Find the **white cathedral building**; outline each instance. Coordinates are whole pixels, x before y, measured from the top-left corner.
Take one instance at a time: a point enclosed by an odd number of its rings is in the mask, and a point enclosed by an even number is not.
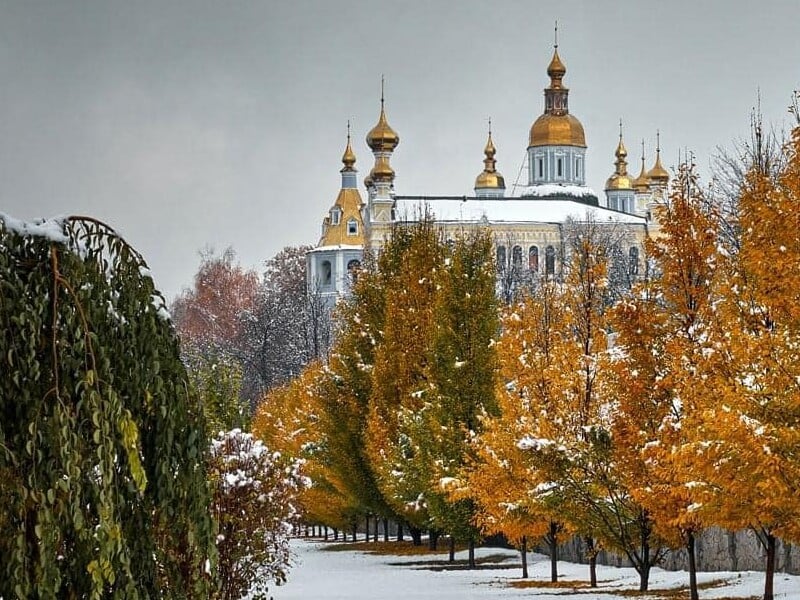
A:
[[[658,223],[653,219],[652,207],[666,198],[670,174],[662,167],[658,144],[654,166],[647,171],[643,154],[640,174],[634,178],[627,171],[627,151],[623,142],[621,126],[614,171],[606,182],[604,197],[600,198],[585,183],[587,145],[583,125],[568,109],[569,90],[563,85],[566,68],[559,56],[557,43],[547,71],[551,83],[544,91],[544,110],[531,126],[527,151],[527,183],[518,195],[508,195],[504,178],[496,169],[495,150],[490,128],[484,152],[484,170],[476,177],[473,196],[403,196],[395,192],[395,173],[389,162],[401,139],[388,123],[382,96],[378,122],[367,135],[366,141],[374,156],[374,166],[364,180],[366,203],[359,192],[355,162],[349,131],[341,168],[342,183],[338,196],[324,219],[319,243],[307,256],[308,289],[332,303],[348,290],[353,270],[360,266],[365,247],[380,248],[396,223],[410,221],[427,212],[445,232],[454,234],[469,227],[488,227],[493,233],[499,274],[510,269],[527,269],[533,274],[555,276],[559,274],[565,255],[564,225],[568,222],[593,221],[624,229],[629,246],[625,249],[630,273],[635,277],[639,271],[644,239],[657,231]]]

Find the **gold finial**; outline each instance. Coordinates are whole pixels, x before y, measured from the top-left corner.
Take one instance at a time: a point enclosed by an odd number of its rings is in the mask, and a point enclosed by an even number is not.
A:
[[[617,149],[615,155],[618,160],[624,160],[628,154],[623,142],[623,123],[620,117],[619,126],[619,141]],[[627,165],[627,163],[624,164]]]
[[[666,185],[669,179],[669,174],[663,166],[662,166],[660,158],[660,131],[657,129],[657,136],[656,159],[654,166],[648,173],[647,175],[650,182],[659,185]]]
[[[641,161],[641,170],[639,175],[633,182],[633,187],[636,192],[647,192],[649,188],[649,181],[645,164],[645,142],[642,138],[641,145],[642,150]]]
[[[629,190],[634,189],[634,183],[627,171],[627,151],[623,143],[622,130],[622,119],[620,119],[619,125],[620,129],[619,140],[615,154],[616,158],[615,165],[615,171],[607,181],[605,190]]]
[[[484,151],[485,155],[483,172],[478,175],[475,182],[475,187],[476,193],[480,194],[477,190],[497,189],[501,190],[505,190],[505,184],[503,176],[496,170],[496,161],[494,157],[496,153],[496,149],[493,143],[491,131],[491,118],[489,118],[488,137]]]
[[[354,166],[356,161],[356,157],[352,149],[351,142],[350,120],[348,118],[347,125],[347,141],[346,148],[342,157],[342,162],[344,166],[341,172],[351,171],[355,171]]]

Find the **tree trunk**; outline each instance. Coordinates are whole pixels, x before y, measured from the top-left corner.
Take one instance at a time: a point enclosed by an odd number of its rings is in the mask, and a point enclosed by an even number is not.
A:
[[[470,539],[468,545],[468,567],[473,570],[476,566],[475,559],[475,543],[474,539]]]
[[[641,533],[641,554],[642,558],[639,572],[640,578],[640,591],[647,591],[649,586],[649,578],[651,566],[650,553],[649,538],[650,532],[648,526],[642,526]]]
[[[365,541],[368,542],[370,541],[370,516],[366,514],[365,519]]]
[[[554,522],[550,522],[550,530],[547,536],[547,541],[549,546],[551,569],[551,582],[558,582],[558,568],[557,564],[558,560],[558,524]]]
[[[438,540],[440,535],[439,531],[430,528],[429,533],[429,550],[433,551],[437,550],[438,544]]]
[[[766,560],[767,560],[765,578],[765,583],[764,600],[774,600],[774,588],[773,590],[775,568],[776,548],[776,537],[766,532],[766,549],[767,553]]]
[[[328,541],[329,537],[329,530],[327,525],[325,526],[324,527],[324,540],[327,541]]]
[[[521,550],[522,572],[522,578],[527,579],[529,575],[528,573],[527,550],[527,539],[524,535],[521,540],[521,545],[520,552]]]
[[[421,529],[409,525],[409,531],[412,538],[412,542],[414,546],[421,546],[422,544],[421,537],[422,533]]]
[[[334,541],[338,541],[338,538],[339,532],[337,528],[334,528],[333,531],[333,537]]]
[[[449,535],[449,562],[454,562],[455,560],[455,539],[453,535]]]
[[[357,541],[357,524],[354,522],[352,526],[352,541],[355,542]]]
[[[403,523],[398,521],[397,526],[397,541],[400,542],[400,541],[404,541],[404,536]]]
[[[384,541],[387,542],[389,541],[389,523],[388,518],[383,517],[383,523]]]
[[[380,525],[378,516],[376,515],[374,518],[374,542],[378,542],[379,540],[379,525]]]
[[[695,547],[695,539],[693,531],[687,531],[687,549],[689,565],[690,595],[690,600],[699,600],[697,584],[696,566]]]
[[[593,536],[585,536],[584,541],[586,545],[586,555],[589,562],[590,578],[590,587],[595,588],[597,587],[597,571],[596,567],[597,561],[597,551],[595,547]]]

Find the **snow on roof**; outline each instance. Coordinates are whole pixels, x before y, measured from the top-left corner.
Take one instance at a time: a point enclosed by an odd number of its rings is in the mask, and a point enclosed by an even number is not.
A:
[[[321,246],[314,248],[307,253],[325,252],[327,251],[348,250],[363,250],[363,245],[357,245],[338,244],[334,245]]]
[[[526,187],[520,195],[523,197],[535,197],[540,198],[558,196],[570,196],[578,198],[597,198],[597,195],[592,188],[584,186],[553,184],[539,184]]]
[[[415,220],[427,210],[436,222],[480,222],[485,220],[491,223],[564,223],[570,218],[577,221],[585,221],[590,215],[597,223],[605,221],[632,224],[646,224],[646,218],[596,206],[591,206],[575,200],[537,199],[504,198],[506,199],[416,197],[410,198],[397,197],[395,207],[395,213],[398,220]]]

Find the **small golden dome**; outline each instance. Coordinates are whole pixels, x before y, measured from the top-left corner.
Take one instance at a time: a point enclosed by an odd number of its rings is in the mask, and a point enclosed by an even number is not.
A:
[[[577,118],[570,114],[555,115],[545,113],[536,120],[530,130],[529,147],[552,145],[560,145],[586,147],[585,136],[583,126]]]
[[[395,174],[386,157],[381,156],[376,159],[375,164],[369,175],[370,181],[393,181]]]
[[[354,166],[356,161],[356,157],[353,151],[351,146],[350,127],[349,120],[348,123],[348,131],[346,148],[342,157],[342,162],[344,166],[341,170],[341,172],[351,171],[355,171]]]
[[[641,193],[649,191],[650,181],[649,181],[645,164],[644,140],[642,140],[642,147],[641,168],[639,176],[633,180],[632,184],[634,189],[637,193]]]
[[[547,69],[547,73],[551,80],[551,85],[554,87],[560,87],[561,82],[566,72],[566,68],[559,56],[556,47],[554,50],[554,54]]]
[[[628,154],[623,141],[622,132],[622,120],[620,120],[620,130],[618,146],[615,152],[616,161],[615,162],[615,171],[607,181],[605,186],[606,191],[615,190],[633,190],[633,181],[627,171],[627,163],[626,158]]]
[[[485,156],[484,163],[484,171],[478,175],[475,181],[474,189],[505,189],[505,184],[503,176],[496,171],[496,161],[494,157],[496,153],[496,149],[493,143],[491,131],[491,119],[489,125],[488,139],[484,151]]]
[[[662,165],[660,159],[660,148],[657,152],[655,166],[647,173],[647,177],[650,182],[655,184],[664,185],[668,183],[669,179],[669,173]]]
[[[387,151],[392,152],[397,146],[400,140],[398,134],[390,127],[386,118],[384,107],[384,102],[382,97],[381,102],[381,109],[378,123],[367,133],[366,141],[368,145],[374,152],[381,151]]]

